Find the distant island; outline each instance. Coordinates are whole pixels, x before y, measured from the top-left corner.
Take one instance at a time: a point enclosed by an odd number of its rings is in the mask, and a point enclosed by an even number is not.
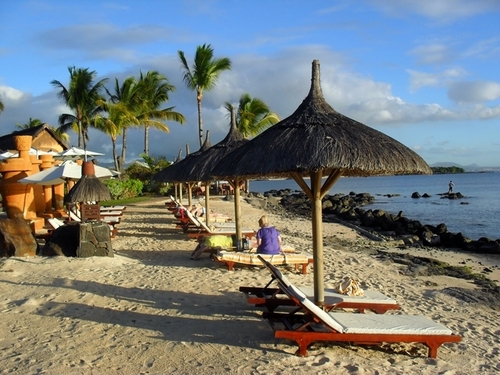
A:
[[[433,174],[452,174],[465,173],[465,169],[460,167],[454,166],[444,167],[446,166],[440,166],[436,167],[431,167]]]

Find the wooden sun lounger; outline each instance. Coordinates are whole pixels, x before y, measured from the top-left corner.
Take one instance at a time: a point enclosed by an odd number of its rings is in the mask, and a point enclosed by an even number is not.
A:
[[[303,254],[284,253],[275,255],[267,255],[248,252],[234,252],[220,251],[214,255],[214,260],[225,263],[230,271],[234,270],[234,266],[238,264],[247,265],[262,266],[262,262],[260,261],[259,257],[265,258],[269,262],[276,265],[294,265],[296,269],[301,268],[302,275],[307,273],[307,266],[313,262],[313,258],[309,255]]]
[[[383,314],[390,310],[397,310],[400,306],[396,301],[377,291],[371,290],[364,290],[364,296],[350,296],[337,293],[336,290],[324,290],[325,299],[324,304],[324,308],[328,311],[335,309],[354,309],[360,313],[364,313],[366,309],[379,314]],[[267,287],[240,287],[239,290],[245,295],[247,302],[258,307],[263,307],[269,311],[273,311],[282,306],[295,306],[295,302],[291,299],[279,288],[271,288]],[[314,297],[313,287],[299,287],[300,291],[306,295],[312,301]]]
[[[191,213],[187,212],[187,215],[195,225],[191,227],[183,228],[184,232],[188,234],[188,236],[192,238],[196,238],[202,234],[206,236],[217,235],[225,235],[229,236],[237,234],[236,233],[235,225],[231,226],[227,226],[219,227],[215,225],[209,227],[203,222],[196,219]],[[246,237],[253,237],[256,233],[253,229],[249,228],[242,228],[242,234]]]
[[[184,210],[180,216],[176,216],[177,220],[176,228],[182,228],[186,232],[193,229],[200,227],[202,222],[205,223],[205,217],[199,217],[195,216],[188,210],[185,207],[181,206]],[[217,227],[222,227],[226,226],[230,227],[234,227],[235,225],[227,215],[215,214],[211,214],[210,219],[210,225]]]
[[[335,309],[355,309],[360,313],[364,313],[366,309],[372,311],[378,314],[382,314],[390,310],[395,310],[399,309],[399,304],[393,299],[377,291],[371,290],[364,290],[364,296],[350,296],[338,293],[332,289],[328,289],[324,291],[324,308],[328,311]],[[276,280],[279,287],[281,281],[282,284],[289,285],[290,281],[276,267],[268,269],[272,276],[270,281],[263,287],[240,287],[239,290],[245,294],[248,303],[252,304],[259,307],[264,307],[269,311],[273,311],[282,306],[295,306],[295,302],[287,296],[281,288],[269,287]],[[312,287],[299,287],[300,291],[303,293],[312,301],[314,297],[314,291]]]
[[[102,216],[101,215],[100,220],[106,223],[110,229],[110,236],[111,238],[115,238],[117,234],[118,231],[117,226],[120,222],[120,217],[112,216],[110,217]],[[74,212],[70,210],[68,211],[70,221],[82,222],[79,216]]]
[[[428,347],[428,356],[436,359],[439,346],[445,343],[461,342],[461,338],[446,327],[423,316],[382,314],[357,314],[326,312],[312,302],[297,288],[291,284],[287,285],[278,280],[280,287],[297,305],[301,311],[296,310],[291,313],[285,313],[265,312],[263,316],[267,319],[273,329],[275,338],[287,339],[295,341],[299,347],[296,353],[301,356],[306,356],[309,345],[317,341],[338,342],[347,342],[355,344],[378,345],[383,342],[390,343],[422,343]],[[262,262],[270,269],[277,268],[261,258]]]

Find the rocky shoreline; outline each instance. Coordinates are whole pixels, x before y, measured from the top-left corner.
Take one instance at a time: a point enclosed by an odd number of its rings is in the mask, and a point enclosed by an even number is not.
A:
[[[357,230],[365,236],[373,240],[387,240],[400,242],[400,246],[419,247],[436,247],[457,249],[484,254],[500,254],[500,239],[493,239],[484,237],[474,240],[459,233],[449,232],[445,223],[437,225],[423,224],[416,220],[409,219],[400,212],[396,215],[392,214],[380,209],[364,209],[363,206],[374,202],[376,198],[367,193],[359,193],[351,192],[347,194],[326,195],[322,200],[323,222],[337,222]],[[293,191],[289,188],[281,190],[273,190],[263,193],[249,193],[247,198],[249,202],[264,207],[269,205],[276,209],[281,209],[301,216],[310,217],[311,203],[305,193]],[[459,199],[459,193],[455,193],[448,199]]]
[[[452,266],[444,262],[431,258],[391,252],[383,249],[391,246],[400,249],[420,248],[437,249],[443,251],[450,251],[454,250],[485,254],[500,254],[500,240],[482,238],[475,241],[458,234],[448,232],[444,223],[437,226],[425,225],[400,215],[393,215],[381,210],[365,210],[360,207],[374,201],[374,197],[367,193],[357,194],[353,192],[347,195],[326,196],[323,201],[323,221],[328,222],[335,222],[351,228],[367,238],[367,243],[351,244],[342,244],[371,255],[380,260],[384,260],[405,266],[404,274],[411,277],[420,276],[448,276],[472,281],[478,288],[473,292],[459,287],[451,287],[445,292],[466,302],[479,302],[496,309],[500,309],[500,288],[495,281],[490,280],[487,276],[492,270],[485,266],[481,273],[474,273],[466,266]],[[273,190],[263,193],[249,193],[246,197],[247,202],[257,207],[272,211],[284,217],[300,217],[309,218],[311,210],[310,201],[304,193],[293,192],[287,188],[282,190]],[[334,237],[324,237],[324,245],[336,245],[340,239]]]

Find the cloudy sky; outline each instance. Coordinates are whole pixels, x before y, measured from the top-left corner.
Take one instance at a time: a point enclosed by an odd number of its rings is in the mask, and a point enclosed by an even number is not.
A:
[[[204,128],[210,131],[211,144],[215,144],[227,134],[229,124],[224,102],[237,102],[243,92],[262,99],[283,119],[298,107],[309,91],[312,60],[320,60],[322,87],[325,98],[336,110],[389,135],[416,151],[429,163],[454,162],[463,165],[500,166],[500,0],[385,0],[247,1],[189,0],[179,1],[19,0],[0,2],[0,98],[5,108],[0,115],[0,135],[16,130],[15,125],[36,117],[56,127],[59,114],[69,111],[59,100],[50,82],[55,79],[66,85],[69,81],[68,67],[86,68],[98,72],[98,79],[109,78],[111,83],[150,70],[156,70],[165,75],[176,88],[167,104],[186,116],[187,124],[168,123],[170,133],[150,131],[150,154],[167,156],[171,160],[188,144],[191,151],[198,150],[196,103],[195,92],[186,89],[177,52],[183,50],[191,63],[197,45],[211,44],[217,57],[228,57],[232,63],[232,70],[222,73],[216,88],[205,93],[203,101]],[[143,130],[134,130],[128,133],[127,162],[137,158],[144,148]],[[111,141],[103,134],[93,130],[88,148],[111,156]],[[77,145],[77,134],[71,133],[71,145]]]

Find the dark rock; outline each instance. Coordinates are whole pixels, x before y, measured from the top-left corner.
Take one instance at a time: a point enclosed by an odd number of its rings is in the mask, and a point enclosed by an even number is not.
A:
[[[267,204],[273,206],[279,206],[281,202],[282,196],[276,196],[278,197],[272,196],[271,196],[267,198]]]
[[[494,241],[490,242],[484,243],[478,247],[477,252],[481,253],[492,254],[500,254],[500,244]]]
[[[447,232],[447,226],[443,223],[442,223],[435,227],[434,233],[439,235]]]
[[[414,192],[413,194],[412,192],[411,198],[420,198],[421,196],[418,192]]]
[[[79,238],[79,228],[77,222],[71,222],[66,225],[60,227],[54,230],[50,238],[46,243],[42,250],[42,255],[51,256],[57,255],[71,257],[76,257],[76,250],[78,246]]]
[[[0,219],[0,257],[9,257],[14,256],[18,257],[35,256],[37,252],[38,245],[35,238],[32,233],[30,227],[24,219]]]
[[[428,198],[432,197],[430,194],[426,193],[425,193],[421,196],[424,198]]]
[[[61,255],[72,257],[113,256],[113,252],[111,242],[109,226],[103,221],[85,223],[71,222],[66,225],[60,227],[55,230],[50,238],[46,243],[41,253],[48,256]]]
[[[258,198],[246,198],[246,201],[250,204],[256,207],[260,208],[265,209],[267,205],[267,202],[269,198],[262,198],[264,199]]]
[[[333,204],[330,200],[324,200],[322,203],[322,210],[326,210],[327,209],[332,208]]]

